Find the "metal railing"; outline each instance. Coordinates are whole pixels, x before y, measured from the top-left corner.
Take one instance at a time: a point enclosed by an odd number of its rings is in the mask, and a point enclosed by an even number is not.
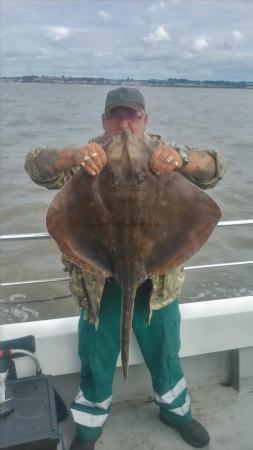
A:
[[[0,242],[18,241],[31,240],[36,240],[49,239],[50,235],[46,232],[39,233],[12,234],[0,235]],[[69,276],[65,277],[53,278],[34,280],[21,281],[13,282],[4,282],[0,283],[0,287],[15,286],[35,284],[41,284],[46,283],[67,281],[69,280]],[[187,266],[184,267],[185,270],[190,270],[210,268],[220,267],[233,266],[253,264],[253,259],[248,261],[241,261],[222,263],[209,264],[205,265]],[[238,220],[224,221],[220,221],[217,226],[228,226],[249,225],[253,224],[253,219],[248,219],[246,220]]]

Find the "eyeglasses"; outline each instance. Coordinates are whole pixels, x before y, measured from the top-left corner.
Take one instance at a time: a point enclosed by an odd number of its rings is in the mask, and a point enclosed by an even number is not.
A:
[[[144,111],[140,112],[133,110],[130,109],[126,111],[124,111],[116,109],[111,111],[106,115],[107,120],[123,120],[136,121],[140,120],[143,116]]]

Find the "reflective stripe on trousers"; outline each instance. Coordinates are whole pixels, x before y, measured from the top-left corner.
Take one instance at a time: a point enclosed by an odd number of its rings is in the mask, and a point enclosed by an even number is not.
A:
[[[86,399],[80,389],[77,395],[72,406],[71,411],[73,416],[74,422],[80,425],[88,427],[102,427],[105,421],[108,416],[108,413],[106,413],[110,406],[112,401],[112,395],[105,400],[101,402],[92,402]],[[81,407],[81,409],[76,409],[77,407]],[[99,410],[101,410],[101,414],[99,414]]]
[[[156,402],[160,405],[167,406],[169,411],[180,416],[183,416],[187,414],[190,410],[190,398],[188,393],[186,390],[187,389],[186,382],[184,377],[182,377],[173,388],[169,390],[164,394],[160,396],[155,391],[154,394]],[[175,408],[171,407],[171,406],[185,390],[185,401],[182,405]]]

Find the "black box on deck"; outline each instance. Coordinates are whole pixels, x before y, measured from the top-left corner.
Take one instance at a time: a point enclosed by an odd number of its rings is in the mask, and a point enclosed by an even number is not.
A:
[[[54,394],[52,382],[52,377],[41,375],[34,377],[30,377],[7,381],[6,386],[6,399],[12,398],[5,404],[9,407],[13,407],[14,411],[5,418],[0,418],[0,450],[56,450],[59,439],[59,434],[56,414]]]

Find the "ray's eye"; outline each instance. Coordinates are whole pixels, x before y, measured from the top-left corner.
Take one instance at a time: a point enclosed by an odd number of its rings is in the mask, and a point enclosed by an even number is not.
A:
[[[114,173],[115,172],[110,171],[108,174],[108,179],[109,183],[113,186],[115,186],[116,182],[116,177]]]
[[[143,172],[137,172],[136,175],[137,183],[140,184],[145,180],[145,176]]]

